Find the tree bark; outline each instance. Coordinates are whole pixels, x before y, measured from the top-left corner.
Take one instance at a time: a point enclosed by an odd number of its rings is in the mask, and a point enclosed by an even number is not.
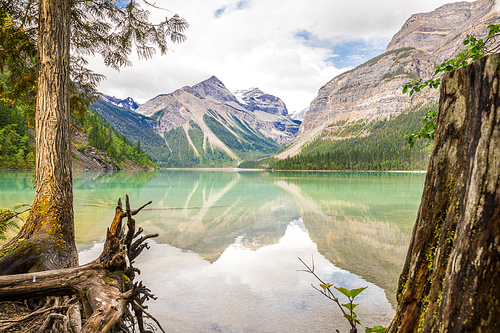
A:
[[[35,135],[36,157],[36,191],[31,211],[28,219],[18,234],[0,250],[4,252],[15,246],[17,250],[0,259],[0,275],[14,274],[75,266],[79,265],[74,236],[73,200],[72,187],[71,146],[69,90],[70,78],[69,74],[70,48],[70,0],[40,0],[39,5],[39,21],[37,67],[37,93]]]
[[[500,100],[499,89],[500,55],[496,54],[481,59],[470,65],[446,74],[443,79],[440,92],[440,104],[434,145],[426,178],[424,190],[405,265],[399,283],[397,312],[388,332],[500,332],[500,219]]]

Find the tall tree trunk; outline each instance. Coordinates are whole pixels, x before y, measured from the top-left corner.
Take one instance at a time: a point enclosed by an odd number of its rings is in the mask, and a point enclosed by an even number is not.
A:
[[[441,86],[439,114],[436,130],[436,136],[425,183],[424,191],[404,269],[400,278],[396,316],[388,332],[500,332],[500,214],[500,100],[499,89],[500,55],[496,54],[481,59],[473,64],[445,75]]]
[[[35,134],[36,156],[36,192],[29,218],[17,236],[2,248],[4,251],[9,248],[16,247],[15,251],[0,260],[0,274],[4,275],[59,268],[77,266],[78,260],[74,237],[73,198],[72,189],[70,115],[69,97],[70,25],[70,0],[40,0],[39,5],[39,30],[38,37],[36,123]]]

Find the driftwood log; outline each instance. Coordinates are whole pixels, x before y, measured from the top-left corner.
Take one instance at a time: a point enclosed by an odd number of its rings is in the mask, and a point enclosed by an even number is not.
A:
[[[134,216],[152,202],[150,202],[135,210],[130,209],[129,199],[127,195],[125,212],[119,199],[111,226],[107,230],[106,239],[102,253],[97,259],[83,266],[54,270],[14,275],[0,276],[0,301],[63,295],[75,295],[76,298],[67,298],[63,304],[53,304],[44,308],[59,309],[64,305],[68,310],[65,315],[59,312],[47,317],[46,323],[52,319],[62,319],[66,332],[128,332],[138,328],[141,333],[150,332],[145,325],[144,318],[149,317],[161,328],[158,322],[148,314],[144,302],[154,297],[142,283],[134,283],[134,279],[139,270],[133,266],[133,262],[149,244],[143,242],[149,238],[158,237],[158,234],[142,235],[143,229],[136,230]],[[0,327],[0,332],[5,331],[7,326],[13,323]],[[123,218],[127,218],[126,228],[122,224]],[[80,307],[82,314],[78,315]]]

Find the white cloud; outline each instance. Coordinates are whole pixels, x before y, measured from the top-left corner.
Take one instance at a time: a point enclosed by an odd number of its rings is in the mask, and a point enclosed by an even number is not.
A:
[[[308,106],[321,86],[341,72],[342,59],[352,65],[358,58],[360,62],[372,56],[371,52],[380,52],[412,13],[431,11],[450,0],[421,0],[417,2],[397,0],[259,0],[158,0],[155,4],[172,12],[150,9],[153,21],[177,13],[192,25],[186,32],[188,38],[185,43],[171,46],[171,51],[164,57],[158,55],[148,61],[139,61],[133,57],[133,67],[122,69],[119,73],[104,66],[99,58],[91,60],[91,68],[107,75],[107,80],[101,84],[100,91],[123,98],[129,96],[143,103],[159,94],[168,93],[186,85],[193,85],[213,75],[217,76],[231,91],[256,86],[283,99],[289,110],[300,110]],[[353,42],[366,46],[367,50],[345,50]],[[307,32],[311,38],[309,42],[295,36],[301,32]]]

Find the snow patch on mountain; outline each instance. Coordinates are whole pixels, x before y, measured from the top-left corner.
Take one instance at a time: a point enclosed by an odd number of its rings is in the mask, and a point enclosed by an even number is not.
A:
[[[133,111],[134,111],[138,108],[139,108],[140,104],[136,102],[130,97],[128,97],[124,99],[120,99],[113,96],[109,96],[104,94],[101,94],[101,99],[104,101],[114,105],[120,107]]]
[[[300,121],[304,121],[303,120],[306,114],[309,109],[309,107],[306,108],[300,111],[293,111],[289,112],[289,115],[292,119]]]
[[[254,111],[258,110],[269,113],[284,116],[288,116],[288,111],[285,104],[282,100],[275,96],[265,93],[258,88],[254,87],[249,89],[239,90],[233,93],[237,100],[249,110]]]

